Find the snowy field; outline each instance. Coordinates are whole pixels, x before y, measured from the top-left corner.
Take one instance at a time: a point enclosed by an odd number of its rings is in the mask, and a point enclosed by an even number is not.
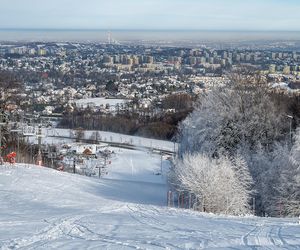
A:
[[[123,144],[129,144],[138,147],[147,147],[157,149],[173,151],[178,149],[178,144],[173,142],[142,137],[137,136],[133,136],[122,134],[110,132],[102,131],[98,131],[87,130],[85,133],[85,139],[89,139],[94,132],[99,132],[101,142],[102,141],[113,142]],[[62,142],[62,139],[60,137],[71,137],[74,133],[74,131],[69,129],[48,128],[44,128],[43,131],[44,138],[42,138],[42,143],[53,143]],[[64,138],[65,142],[69,142],[72,140],[65,139]],[[55,141],[55,137],[58,137],[58,138]]]
[[[160,156],[135,151],[121,150],[109,169],[109,174],[104,178],[100,179],[65,173],[46,168],[29,165],[0,166],[0,249],[153,249],[300,249],[300,226],[297,219],[246,218],[214,216],[181,209],[169,208],[165,206],[167,189],[164,175],[154,175],[160,168]],[[165,160],[163,167],[168,168]]]
[[[99,98],[88,98],[76,100],[76,102],[75,102],[78,107],[85,108],[89,106],[100,107],[100,106],[104,106],[104,107],[108,104],[110,107],[110,109],[114,108],[117,104],[121,105],[126,103],[129,100],[121,99],[109,99],[101,97],[97,97]]]

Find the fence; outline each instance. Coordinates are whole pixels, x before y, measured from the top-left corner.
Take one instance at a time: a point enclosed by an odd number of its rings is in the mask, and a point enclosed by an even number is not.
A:
[[[204,210],[202,205],[200,199],[193,194],[188,192],[182,191],[175,191],[169,190],[167,193],[167,206],[169,207],[173,207],[187,209],[201,210],[202,211]]]

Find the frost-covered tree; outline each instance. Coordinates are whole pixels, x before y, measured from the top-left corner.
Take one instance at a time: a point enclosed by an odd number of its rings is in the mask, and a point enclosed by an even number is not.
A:
[[[296,130],[295,137],[295,141],[291,151],[291,160],[294,165],[295,163],[295,165],[300,171],[300,127]]]
[[[228,158],[224,157],[217,159],[213,159],[206,155],[198,154],[186,154],[182,159],[178,161],[175,167],[175,174],[180,184],[180,188],[193,194],[196,196],[199,202],[199,209],[206,212],[220,213],[236,215],[244,214],[249,212],[249,208],[250,188],[252,184],[252,179],[250,175],[245,161],[240,156],[231,161]]]
[[[299,145],[300,139],[299,129],[295,136],[294,143],[291,148],[289,143],[283,142],[278,142],[274,144],[271,151],[268,151],[259,144],[254,151],[250,151],[246,148],[243,148],[241,154],[247,156],[246,160],[248,164],[250,172],[254,180],[254,185],[256,193],[256,210],[258,215],[262,215],[266,214],[272,216],[295,216],[300,214],[300,166],[300,149]]]
[[[277,187],[278,192],[277,201],[277,213],[281,215],[296,216],[300,216],[300,127],[295,136],[295,141],[289,155],[285,153],[284,162],[281,158],[282,163],[281,168],[280,178],[280,182],[278,188]]]
[[[248,152],[248,158],[247,160],[250,172],[254,180],[254,186],[256,191],[256,195],[255,199],[257,215],[263,215],[278,216],[278,198],[279,192],[278,188],[280,181],[280,175],[282,170],[286,167],[289,160],[289,148],[287,144],[283,143],[277,143],[273,146],[273,150],[270,152],[265,148],[260,145],[258,145],[256,149]]]
[[[286,113],[278,104],[274,102],[267,84],[259,77],[252,75],[246,75],[236,74],[232,79],[231,84],[227,86],[215,88],[202,95],[197,102],[194,110],[181,125],[180,130],[180,157],[185,160],[186,155],[193,154],[202,154],[220,161],[224,160],[224,156],[234,157],[240,154],[244,160],[254,182],[253,189],[253,193],[255,190],[255,199],[256,211],[258,215],[262,215],[266,213],[272,215],[278,215],[279,200],[283,200],[283,190],[290,190],[291,188],[283,187],[279,191],[279,183],[292,182],[296,188],[297,184],[295,171],[289,170],[291,161],[299,161],[297,152],[290,154],[291,145],[287,142],[289,139],[289,123],[286,119]]]
[[[225,151],[228,153],[234,154],[240,145],[247,144],[250,148],[254,148],[259,142],[264,147],[269,147],[275,140],[279,140],[283,138],[288,130],[288,124],[283,114],[272,101],[267,91],[264,86],[253,84],[242,84],[236,83],[229,87],[215,88],[206,94],[201,96],[194,110],[186,120],[181,124],[181,152],[204,152],[212,155],[218,151]]]

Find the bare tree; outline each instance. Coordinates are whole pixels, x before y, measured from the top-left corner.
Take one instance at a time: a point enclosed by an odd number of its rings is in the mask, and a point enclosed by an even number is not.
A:
[[[75,138],[76,142],[81,142],[85,137],[85,132],[83,128],[78,128],[74,131],[75,133]]]
[[[101,135],[100,135],[99,131],[96,131],[92,132],[92,133],[89,139],[94,143],[98,143],[101,139]]]

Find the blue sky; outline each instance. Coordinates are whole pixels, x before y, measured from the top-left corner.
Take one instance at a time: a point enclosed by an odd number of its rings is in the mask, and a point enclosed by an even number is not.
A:
[[[178,29],[221,30],[284,30],[291,31],[300,30],[300,0],[0,0],[0,28],[69,29]]]

